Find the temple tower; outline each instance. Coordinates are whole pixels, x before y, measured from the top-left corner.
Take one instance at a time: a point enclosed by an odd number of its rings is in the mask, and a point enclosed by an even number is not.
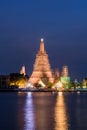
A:
[[[23,65],[20,71],[20,74],[23,74],[25,76],[26,75],[25,66]]]
[[[51,67],[49,61],[48,56],[45,50],[44,45],[44,40],[42,37],[40,43],[40,48],[37,54],[36,53],[36,57],[35,62],[33,67],[33,71],[29,80],[29,82],[31,82],[33,84],[37,83],[40,79],[41,80],[43,81],[48,79],[49,82],[53,82],[54,79],[53,78]]]
[[[63,66],[62,71],[62,75],[63,77],[67,77],[68,75],[68,66]]]

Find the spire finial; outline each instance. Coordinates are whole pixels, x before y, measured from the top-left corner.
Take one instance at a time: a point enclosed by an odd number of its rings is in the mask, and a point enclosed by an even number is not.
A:
[[[41,40],[40,45],[40,52],[44,52],[44,39],[42,37],[41,39],[40,42]]]
[[[44,40],[45,39],[41,38],[41,42],[44,42]]]

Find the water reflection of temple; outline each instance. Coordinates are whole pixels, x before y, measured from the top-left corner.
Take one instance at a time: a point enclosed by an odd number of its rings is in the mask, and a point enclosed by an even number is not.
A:
[[[45,93],[41,92],[43,93],[34,93],[33,97],[34,107],[35,122],[35,130],[54,130],[55,125],[54,120],[54,107],[56,103],[56,95],[54,95],[51,93]]]
[[[33,93],[29,92],[27,94],[25,106],[24,111],[25,115],[24,116],[25,123],[24,128],[24,130],[35,130],[34,116],[34,108],[33,103],[32,94]]]
[[[64,95],[60,92],[58,94],[56,93],[53,94],[48,92],[49,93],[43,93],[45,92],[39,93],[37,92],[33,93],[29,92],[29,93],[22,94],[22,92],[19,96],[18,101],[19,110],[17,114],[18,124],[18,128],[22,130],[53,130],[68,130],[68,117],[67,113],[66,106],[64,99]]]
[[[17,111],[18,109],[17,113],[17,117],[18,121],[17,119],[17,126],[16,124],[17,128],[15,129],[20,130],[35,130],[34,119],[34,111],[33,104],[32,93],[30,92],[26,93],[18,93],[18,107]]]
[[[68,116],[66,111],[66,107],[63,94],[64,93],[60,92],[59,91],[56,104],[55,109],[55,116],[54,114],[55,120],[55,130],[68,130]]]

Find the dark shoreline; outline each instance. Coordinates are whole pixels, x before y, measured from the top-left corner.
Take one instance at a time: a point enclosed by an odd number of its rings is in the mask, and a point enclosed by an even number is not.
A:
[[[45,89],[33,90],[29,90],[15,89],[0,89],[0,92],[87,92],[87,90],[60,90],[62,91],[56,90],[49,90],[51,89],[47,90]]]

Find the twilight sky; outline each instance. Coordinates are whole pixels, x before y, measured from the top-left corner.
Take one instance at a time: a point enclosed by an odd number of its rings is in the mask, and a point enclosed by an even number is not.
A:
[[[35,59],[35,56],[39,48],[40,38],[43,37],[45,42],[45,47],[48,54],[52,69],[53,69],[59,68],[61,72],[62,66],[67,65],[69,68],[69,75],[73,78],[77,78],[80,80],[87,76],[87,1],[85,0],[0,0],[0,60],[0,75],[3,74],[8,74],[14,72],[19,72],[20,69],[23,64],[26,66],[26,70],[29,77],[31,73],[33,68],[33,64]]]

